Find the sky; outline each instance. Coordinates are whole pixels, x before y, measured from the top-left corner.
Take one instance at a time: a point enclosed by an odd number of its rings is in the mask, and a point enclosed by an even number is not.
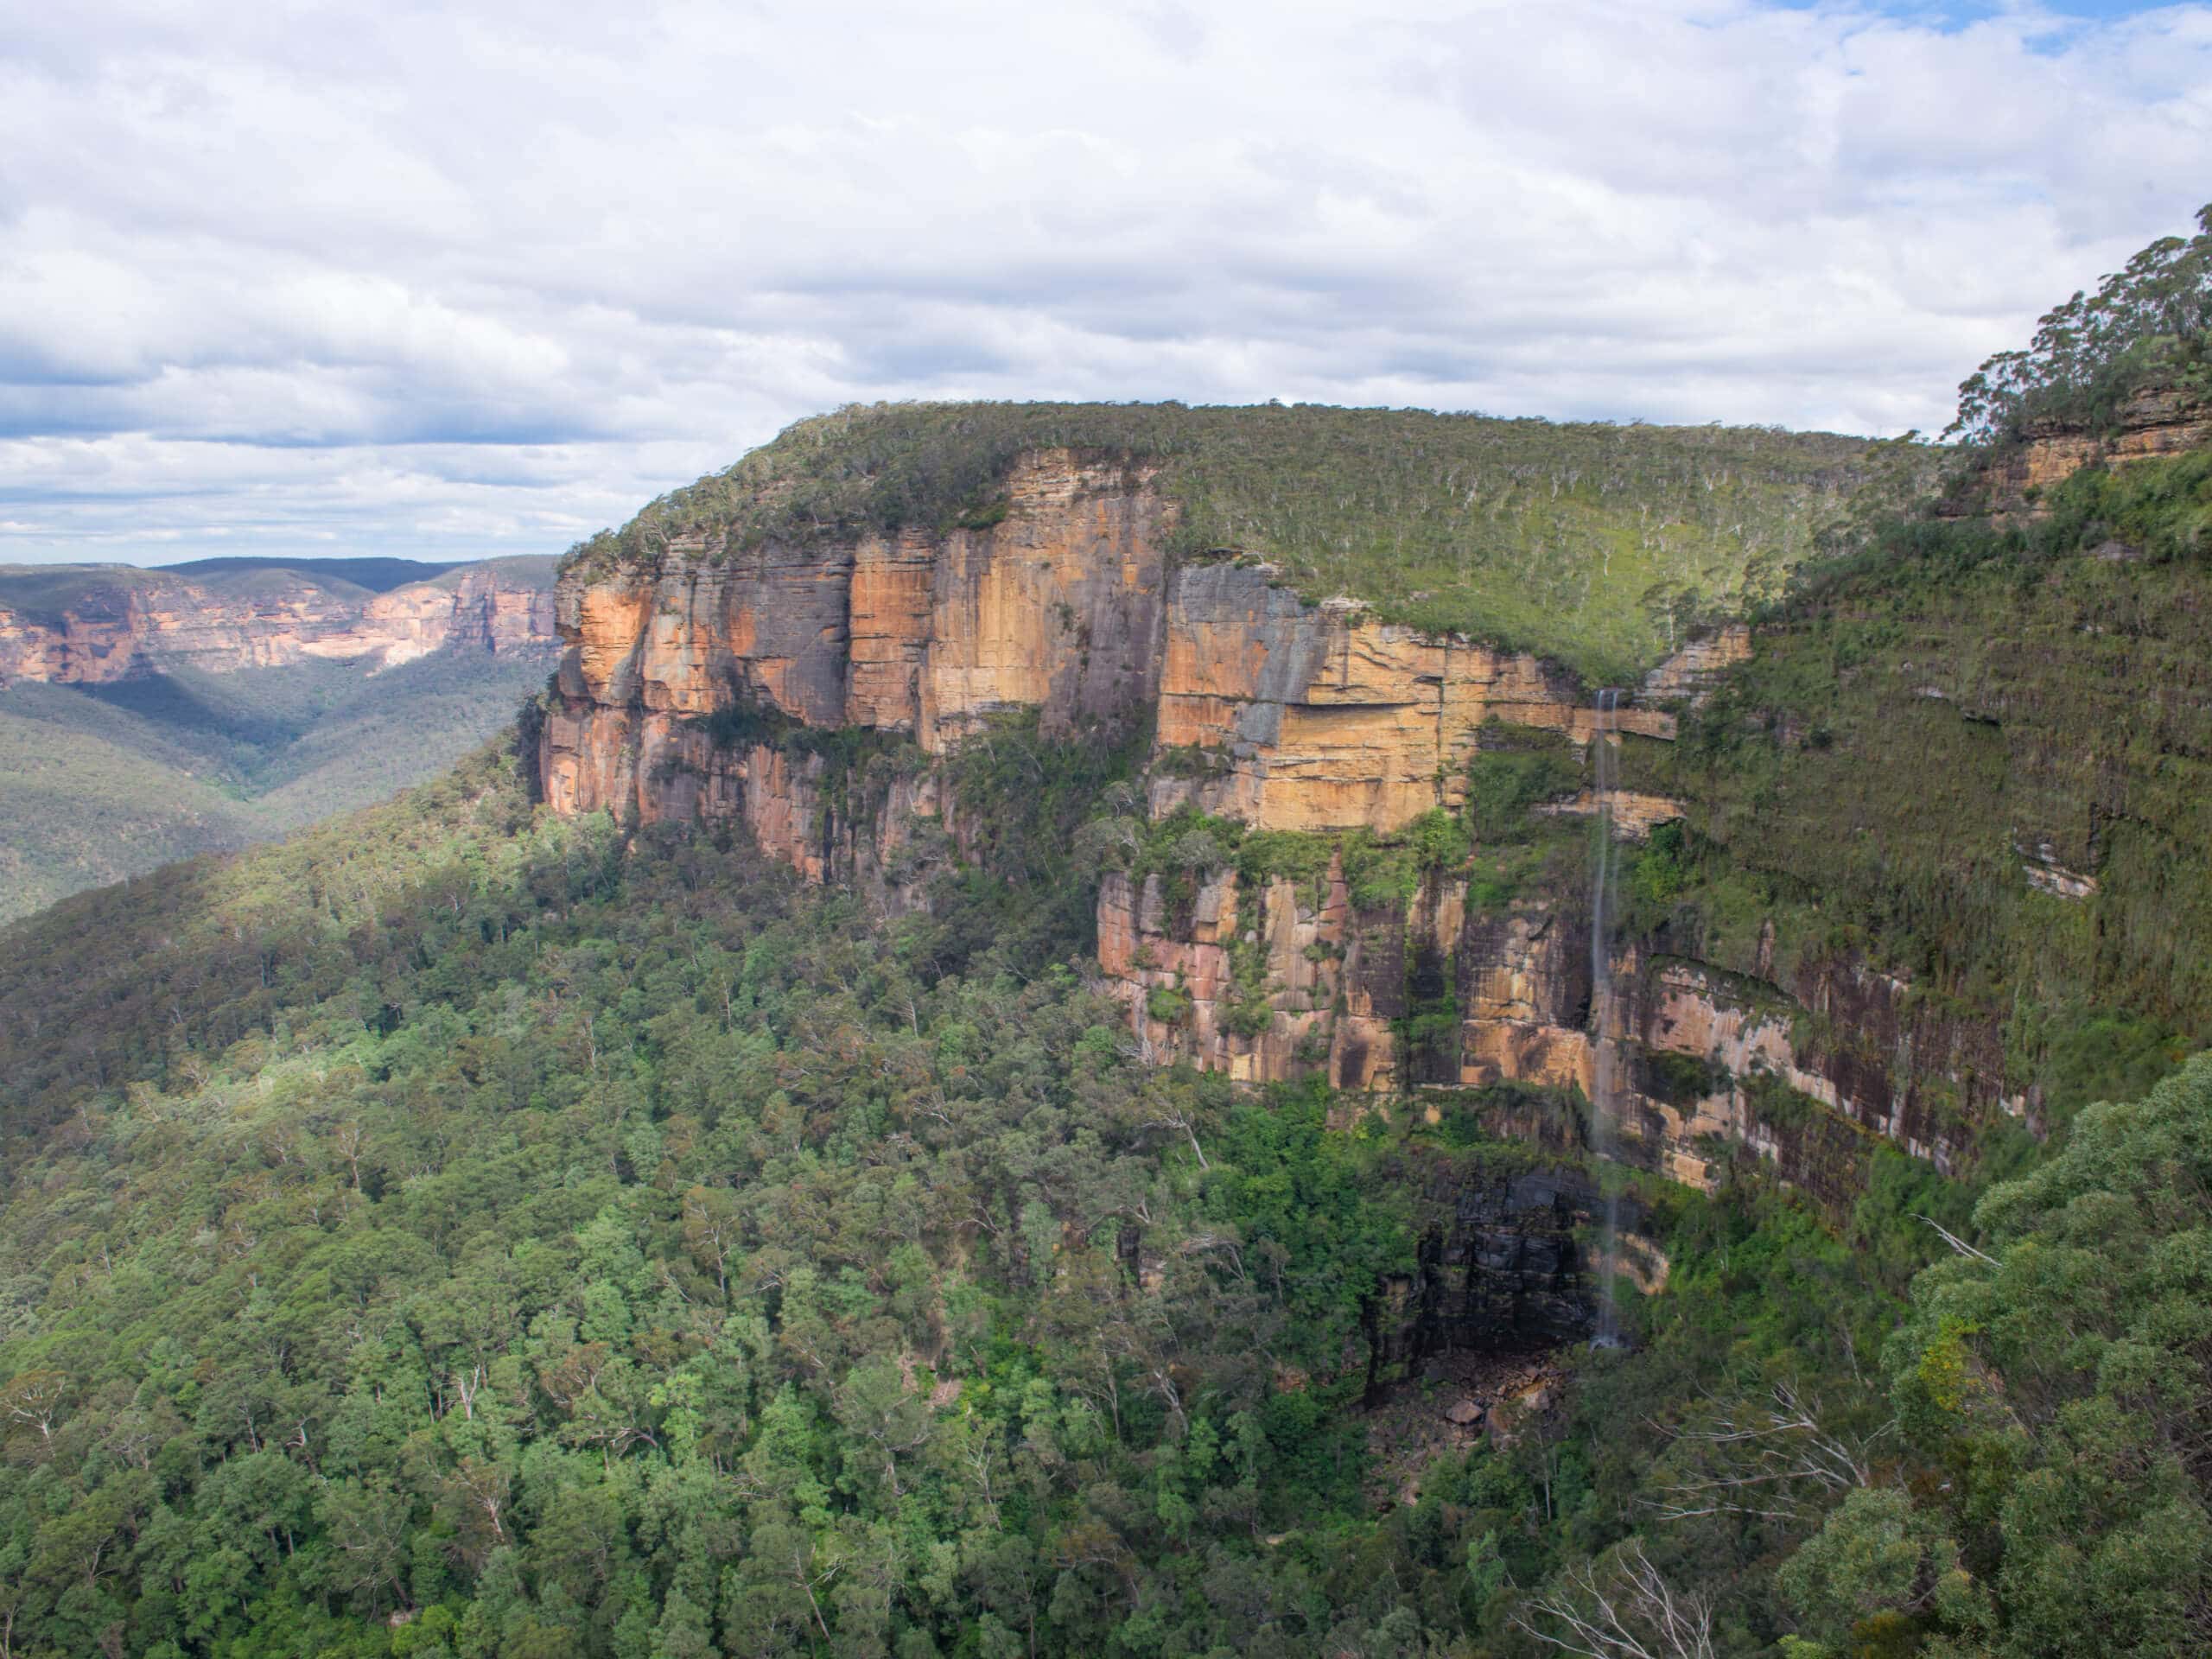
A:
[[[2037,315],[2212,200],[2212,4],[1787,3],[1774,0],[1257,0],[842,4],[79,0],[0,6],[0,562],[172,562],[217,554],[457,557],[557,551],[814,412],[857,400],[955,397],[1317,401],[1630,421],[1758,423],[1884,434],[1945,425],[1957,383],[1988,353],[2024,341]]]

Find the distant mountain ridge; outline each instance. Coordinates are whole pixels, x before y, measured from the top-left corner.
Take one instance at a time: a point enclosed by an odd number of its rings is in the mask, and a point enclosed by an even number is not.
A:
[[[442,565],[396,559],[283,561],[218,559],[154,570],[121,565],[0,567],[0,920],[27,913],[82,887],[137,874],[190,854],[239,848],[372,802],[442,770],[505,724],[550,667],[555,640],[550,556]]]

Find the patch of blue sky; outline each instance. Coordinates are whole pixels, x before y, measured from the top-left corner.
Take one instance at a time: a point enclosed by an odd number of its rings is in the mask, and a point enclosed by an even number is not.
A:
[[[1765,0],[1770,9],[1802,11],[1859,11],[1898,21],[1955,30],[1998,18],[2047,17],[2058,25],[2122,21],[2158,12],[2209,11],[2212,7],[2163,0],[2035,0],[2030,4],[2019,0]]]

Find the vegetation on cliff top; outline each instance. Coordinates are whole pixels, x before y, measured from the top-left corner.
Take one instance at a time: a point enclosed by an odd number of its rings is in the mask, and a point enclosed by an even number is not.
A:
[[[2029,346],[1993,355],[1961,387],[1958,416],[1948,434],[1981,448],[2014,442],[2038,428],[2105,432],[2118,420],[2130,399],[2147,387],[2170,391],[2196,403],[2212,396],[2212,204],[2197,213],[2198,235],[2161,238],[2140,251],[2121,270],[2105,276],[2094,294],[2079,292],[2044,316]]]
[[[902,404],[851,408],[799,423],[730,467],[652,504],[620,531],[604,532],[571,550],[568,568],[592,571],[652,564],[672,537],[702,534],[711,557],[731,558],[770,541],[802,545],[918,525],[938,531],[996,522],[1007,473],[1020,454],[1050,448],[1158,469],[1158,486],[1182,509],[1173,550],[1188,557],[1229,550],[1267,558],[1306,596],[1354,595],[1384,620],[1529,648],[1566,663],[1594,682],[1626,681],[1665,652],[1691,625],[1773,594],[1861,485],[1902,471],[1917,476],[1933,463],[1925,448],[1759,428],[1626,426],[1313,406],[1187,407],[1180,404]]]

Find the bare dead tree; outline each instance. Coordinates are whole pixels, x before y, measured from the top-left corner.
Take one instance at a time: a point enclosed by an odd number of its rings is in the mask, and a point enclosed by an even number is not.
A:
[[[1876,1484],[1871,1446],[1894,1430],[1893,1419],[1861,1439],[1824,1427],[1818,1402],[1803,1397],[1791,1383],[1777,1384],[1769,1404],[1757,1408],[1723,1408],[1699,1426],[1674,1431],[1675,1444],[1698,1447],[1710,1471],[1657,1488],[1659,1497],[1642,1500],[1661,1520],[1672,1521],[1719,1514],[1738,1514],[1786,1520],[1806,1520],[1844,1492]]]
[[[1961,1239],[1933,1218],[1923,1214],[1917,1217],[1933,1229],[1948,1247],[1955,1253],[1993,1267],[1999,1265],[1997,1259]]]
[[[1171,1096],[1157,1090],[1148,1090],[1135,1111],[1135,1122],[1144,1128],[1179,1132],[1185,1137],[1202,1170],[1211,1168],[1196,1134],[1196,1121],[1185,1105]]]
[[[1536,1640],[1588,1659],[1715,1659],[1711,1606],[1701,1596],[1675,1591],[1645,1554],[1640,1540],[1632,1539],[1613,1553],[1605,1567],[1588,1562],[1565,1575],[1559,1590],[1531,1597],[1512,1617],[1515,1625]]]

